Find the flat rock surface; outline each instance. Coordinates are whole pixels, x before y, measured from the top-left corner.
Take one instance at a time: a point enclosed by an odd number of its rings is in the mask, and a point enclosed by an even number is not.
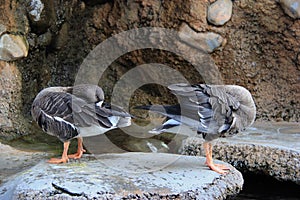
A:
[[[260,144],[266,146],[281,148],[285,149],[284,148],[296,151],[300,153],[300,123],[289,123],[285,122],[271,123],[265,123],[257,122],[254,126],[249,128],[243,133],[236,136],[236,137],[224,139],[224,141],[236,142],[243,143],[243,142],[248,143],[250,142],[254,144]]]
[[[103,198],[115,199],[124,198],[142,198],[146,199],[159,198],[175,198],[188,199],[192,198],[201,199],[225,199],[228,195],[233,195],[239,192],[243,184],[243,179],[240,173],[231,166],[230,172],[226,175],[220,175],[210,170],[204,165],[205,159],[201,157],[188,156],[162,153],[125,153],[121,154],[105,154],[96,156],[86,155],[79,161],[72,161],[66,164],[55,165],[46,163],[44,160],[32,168],[23,172],[10,181],[2,185],[0,189],[0,199],[80,199]]]
[[[0,153],[1,151],[0,158],[0,184],[8,180],[10,176],[11,176],[19,172],[30,168],[34,165],[40,162],[40,160],[45,158],[46,156],[47,158],[47,153],[41,152],[36,152],[22,151],[14,148],[8,145],[2,144],[0,142]]]
[[[229,138],[221,138],[216,141],[215,142],[213,150],[213,157],[230,163],[241,171],[251,171],[261,173],[272,176],[277,179],[287,181],[292,181],[300,185],[300,123],[289,123],[283,122],[281,123],[255,123],[254,126],[249,128],[242,133]],[[183,153],[191,155],[204,155],[202,147],[203,139],[194,137],[195,138],[188,138],[183,145]]]

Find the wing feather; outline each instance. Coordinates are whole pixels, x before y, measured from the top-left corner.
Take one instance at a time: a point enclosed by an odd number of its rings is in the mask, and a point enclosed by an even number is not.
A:
[[[193,112],[198,114],[189,114],[188,118],[189,117],[193,119],[199,121],[198,131],[211,134],[218,134],[229,129],[233,121],[233,117],[232,112],[239,108],[240,104],[234,97],[229,94],[220,86],[212,86],[201,84],[196,85],[180,84],[175,84],[168,87],[177,97],[183,110],[185,110],[189,113]]]
[[[118,119],[127,118],[126,122],[130,120],[131,115],[120,108],[115,106],[111,106],[105,103],[99,104],[90,100],[95,99],[97,102],[97,98],[88,98],[83,95],[94,95],[89,93],[80,94],[80,96],[70,93],[74,90],[68,90],[71,88],[57,87],[43,89],[37,96],[33,102],[31,112],[34,119],[43,130],[48,133],[56,136],[63,141],[69,140],[77,136],[83,127],[101,126],[103,131],[111,129],[119,125]],[[102,101],[104,99],[98,99]]]

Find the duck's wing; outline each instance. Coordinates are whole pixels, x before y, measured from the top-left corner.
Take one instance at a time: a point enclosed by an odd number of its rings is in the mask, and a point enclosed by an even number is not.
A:
[[[56,136],[63,141],[65,141],[75,137],[79,135],[79,127],[88,127],[94,125],[101,126],[105,128],[109,128],[113,126],[113,123],[111,123],[110,118],[113,115],[106,109],[101,109],[94,103],[88,103],[83,99],[69,93],[59,92],[47,92],[46,94],[40,95],[34,101],[32,105],[32,115],[34,119],[43,130],[48,133],[52,135]]]
[[[196,85],[180,84],[173,84],[168,87],[177,97],[180,102],[181,110],[181,115],[186,116],[191,119],[199,121],[198,128],[198,132],[210,134],[219,134],[225,132],[230,129],[234,120],[233,112],[239,108],[240,104],[238,100],[234,97],[226,92],[223,87],[205,85],[203,84]]]
[[[42,129],[44,131],[51,135],[57,136],[61,141],[65,141],[75,137],[79,135],[79,129],[75,126],[74,121],[72,107],[70,104],[72,98],[70,94],[59,92],[50,92],[42,91],[35,99],[32,105],[31,111],[33,119],[35,120]]]

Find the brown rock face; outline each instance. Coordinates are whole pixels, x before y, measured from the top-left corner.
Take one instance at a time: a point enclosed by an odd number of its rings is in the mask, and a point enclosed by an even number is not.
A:
[[[22,110],[22,100],[21,96],[22,88],[21,83],[22,85],[22,78],[20,73],[17,67],[13,64],[0,61],[0,134],[1,138],[10,139],[14,138],[16,136],[16,132],[22,135],[22,131],[24,132],[26,125],[23,117],[21,112]]]
[[[252,93],[258,108],[257,116],[258,120],[272,120],[299,121],[300,97],[300,33],[300,21],[293,19],[286,15],[280,5],[272,0],[250,0],[234,1],[230,20],[223,26],[216,27],[207,23],[207,8],[213,1],[198,1],[194,0],[182,1],[161,1],[157,0],[143,1],[92,1],[88,3],[76,0],[68,1],[54,1],[50,3],[41,0],[42,6],[36,8],[40,11],[40,18],[28,14],[32,11],[31,1],[2,0],[0,6],[0,20],[1,34],[8,33],[16,33],[26,36],[29,43],[29,53],[27,57],[17,61],[14,64],[20,72],[22,79],[19,90],[21,97],[17,101],[22,103],[22,107],[11,107],[11,113],[20,113],[30,120],[30,106],[35,96],[43,87],[57,85],[73,85],[79,69],[86,56],[97,46],[111,37],[132,29],[146,27],[158,27],[178,31],[184,22],[196,33],[203,33],[212,32],[219,35],[224,39],[221,47],[209,55],[220,75],[217,79],[226,84],[237,84],[248,88]],[[115,85],[125,73],[137,66],[149,63],[160,63],[178,71],[191,83],[204,82],[205,78],[199,75],[192,62],[173,52],[152,48],[145,48],[133,50],[115,59],[103,73],[98,82],[103,88],[109,101]],[[163,87],[156,84],[148,84],[132,93],[130,105],[157,103],[173,103],[177,100]],[[199,56],[201,51],[188,44],[178,45],[179,38],[168,39],[176,50],[181,50],[190,54]],[[153,44],[164,46],[169,45],[167,39],[160,45],[161,35],[151,36]],[[119,46],[108,48],[107,52],[119,51],[119,47],[126,48],[122,42],[116,41]],[[18,115],[11,117],[11,121],[18,121]],[[7,105],[7,100],[1,100],[0,104]],[[139,43],[143,43],[142,38]]]

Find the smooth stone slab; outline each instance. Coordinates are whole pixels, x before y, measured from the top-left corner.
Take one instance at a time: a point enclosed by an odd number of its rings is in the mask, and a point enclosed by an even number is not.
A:
[[[221,138],[215,142],[213,149],[213,157],[224,161],[230,163],[238,169],[242,171],[248,171],[266,174],[282,181],[291,181],[300,185],[300,123],[260,123],[256,122],[253,127],[248,128],[246,131],[231,138]],[[183,153],[190,155],[204,155],[202,147],[203,139],[193,137],[195,138],[188,138],[183,145]]]
[[[47,153],[41,152],[28,152],[19,150],[12,147],[11,146],[0,143],[0,153],[1,151],[0,158],[0,184],[5,181],[9,180],[9,176],[11,176],[19,172],[30,168],[36,164],[40,162],[40,160],[45,158],[47,155]]]
[[[125,153],[123,154],[106,154],[95,156],[86,156],[79,161],[72,161],[66,164],[55,165],[46,163],[43,161],[32,168],[22,173],[13,180],[4,184],[0,189],[0,199],[90,199],[94,198],[99,199],[107,198],[110,199],[133,198],[175,198],[188,199],[192,198],[201,199],[225,199],[227,196],[236,194],[241,190],[243,183],[242,174],[230,166],[231,170],[227,175],[221,175],[208,169],[204,164],[205,160],[203,157],[199,157],[160,153]]]
[[[215,50],[221,46],[224,40],[222,36],[216,33],[210,32],[196,32],[190,28],[187,24],[185,24],[185,23],[181,25],[179,32],[179,37],[182,41],[191,46],[204,51],[208,53],[212,53]]]

